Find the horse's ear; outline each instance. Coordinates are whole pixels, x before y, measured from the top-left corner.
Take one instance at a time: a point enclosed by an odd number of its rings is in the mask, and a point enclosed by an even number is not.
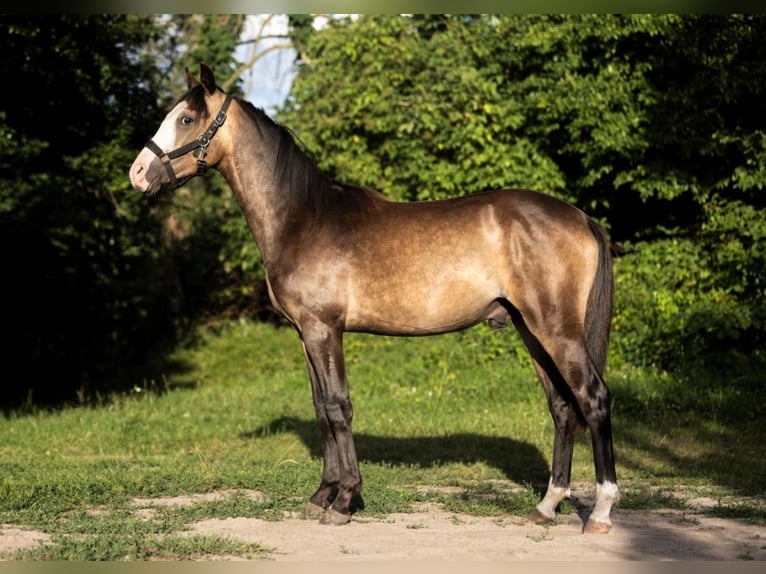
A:
[[[185,68],[185,72],[187,81],[187,85],[188,89],[190,89],[198,85],[199,85],[199,81],[190,73],[188,68],[189,67]]]
[[[211,93],[215,92],[217,88],[215,79],[211,68],[201,62],[200,67],[200,80],[206,91],[206,92]]]

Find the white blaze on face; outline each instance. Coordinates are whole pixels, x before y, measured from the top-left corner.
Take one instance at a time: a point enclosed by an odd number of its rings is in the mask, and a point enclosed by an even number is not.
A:
[[[185,108],[185,104],[181,102],[173,108],[169,114],[165,117],[158,130],[152,138],[155,144],[166,153],[172,151],[176,147],[176,127],[178,124],[179,117],[183,112]],[[148,169],[152,161],[156,159],[155,154],[145,146],[139,154],[131,166],[129,174],[130,180],[133,186],[141,191],[145,191],[149,189],[152,182],[147,181]]]
[[[176,127],[178,124],[178,119],[185,108],[185,104],[181,102],[170,111],[161,124],[158,130],[151,139],[166,153],[170,152],[176,145]]]

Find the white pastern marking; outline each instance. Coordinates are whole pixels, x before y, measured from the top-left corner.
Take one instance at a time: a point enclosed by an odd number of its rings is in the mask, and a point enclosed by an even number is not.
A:
[[[571,495],[571,489],[568,487],[563,487],[555,486],[550,479],[549,484],[543,499],[536,507],[539,512],[552,520],[556,515],[556,508],[560,502]]]
[[[620,498],[618,484],[606,480],[605,482],[596,484],[596,499],[594,507],[589,519],[608,524],[611,524],[610,515],[611,508]]]

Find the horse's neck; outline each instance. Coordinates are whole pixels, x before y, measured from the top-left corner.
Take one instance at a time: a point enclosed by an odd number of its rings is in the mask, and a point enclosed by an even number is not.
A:
[[[266,264],[279,257],[287,225],[291,223],[288,207],[280,195],[274,176],[274,164],[276,160],[276,151],[258,143],[261,138],[256,127],[249,121],[241,121],[240,129],[253,130],[253,134],[246,134],[240,141],[253,142],[249,145],[232,145],[225,158],[218,167],[237,199],[248,225]]]
[[[276,250],[278,238],[281,234],[278,224],[280,218],[273,205],[266,201],[264,192],[271,183],[268,178],[262,179],[255,177],[251,174],[238,171],[230,171],[221,165],[220,170],[232,190],[238,202],[255,241],[265,259],[273,257]],[[238,161],[239,166],[243,164]]]

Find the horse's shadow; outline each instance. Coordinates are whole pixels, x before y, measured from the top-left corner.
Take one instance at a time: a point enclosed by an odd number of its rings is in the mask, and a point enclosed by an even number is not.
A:
[[[360,462],[384,463],[394,465],[414,465],[429,467],[447,463],[476,463],[483,462],[502,471],[508,479],[519,484],[530,484],[538,494],[543,492],[548,481],[549,469],[547,462],[538,448],[530,444],[508,438],[488,436],[472,433],[458,433],[445,436],[423,437],[387,437],[355,432],[354,441]],[[317,422],[288,416],[283,416],[253,431],[243,433],[242,438],[256,438],[288,432],[296,434],[315,458],[323,456]]]

